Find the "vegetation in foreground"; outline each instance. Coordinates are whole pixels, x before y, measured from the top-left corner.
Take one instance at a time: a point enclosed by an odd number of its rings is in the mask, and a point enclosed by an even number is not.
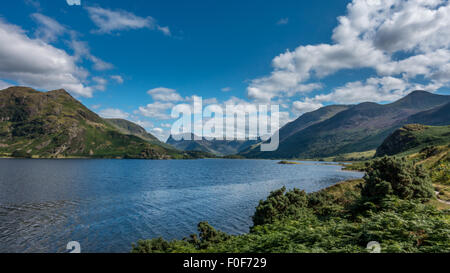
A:
[[[382,252],[405,252],[409,253],[420,252],[450,252],[450,210],[440,210],[430,204],[434,199],[432,180],[426,169],[404,158],[383,157],[367,164],[365,179],[342,183],[322,191],[308,194],[298,188],[287,192],[285,188],[272,192],[266,200],[260,202],[253,217],[254,225],[248,234],[232,236],[217,230],[204,221],[198,225],[199,234],[182,240],[166,241],[161,238],[149,240],[142,240],[133,245],[132,253],[195,253],[199,252],[228,253],[321,253],[348,252],[352,253],[367,252],[367,244],[372,241],[380,242]]]

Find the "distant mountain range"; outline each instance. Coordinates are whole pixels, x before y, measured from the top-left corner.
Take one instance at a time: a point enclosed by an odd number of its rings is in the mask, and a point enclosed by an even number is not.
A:
[[[327,106],[310,113],[305,114],[280,129],[280,145],[278,150],[273,152],[261,152],[257,144],[241,152],[240,155],[249,158],[320,158],[356,152],[361,152],[376,149],[382,144],[386,137],[404,125],[412,123],[419,123],[427,125],[450,125],[450,96],[438,95],[423,91],[416,91],[395,102],[384,105],[368,102],[350,106]]]
[[[367,102],[356,105],[331,105],[303,115],[280,129],[280,144],[278,150],[271,152],[260,152],[260,141],[252,140],[208,140],[204,138],[200,140],[176,140],[172,135],[164,144],[140,126],[129,121],[121,119],[103,119],[80,103],[64,90],[56,90],[48,92],[41,92],[25,87],[12,87],[0,91],[0,156],[51,158],[86,157],[101,158],[132,158],[155,159],[190,158],[237,155],[248,158],[323,158],[372,150],[379,148],[377,155],[390,153],[383,150],[395,143],[395,135],[390,135],[407,124],[418,124],[439,126],[450,125],[450,96],[432,94],[424,91],[416,91],[393,103],[383,105]],[[194,138],[194,134],[188,134],[184,139]],[[403,136],[408,127],[398,134]]]
[[[181,152],[170,146],[160,142],[152,135],[148,133],[141,127],[128,121],[115,119],[111,120],[103,119],[80,103],[64,90],[56,90],[48,92],[41,92],[25,87],[12,87],[0,91],[0,156],[51,158],[83,157],[100,158],[123,158],[156,159],[189,158],[195,157],[199,154]]]
[[[223,156],[234,155],[260,142],[261,141],[255,140],[235,140],[231,141],[223,140],[208,140],[204,137],[199,140],[194,140],[198,138],[193,134],[184,134],[186,135],[170,136],[166,142],[167,144],[171,145],[176,148],[183,151],[200,151],[210,153],[219,156]]]

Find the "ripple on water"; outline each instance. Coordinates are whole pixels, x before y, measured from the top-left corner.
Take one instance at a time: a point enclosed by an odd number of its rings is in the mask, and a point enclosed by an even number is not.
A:
[[[80,241],[83,252],[129,252],[132,243],[139,239],[162,237],[169,239],[180,239],[196,232],[198,222],[207,221],[220,230],[233,234],[247,233],[252,223],[251,216],[260,199],[264,199],[270,192],[283,186],[290,188],[296,187],[311,192],[327,187],[342,180],[362,177],[361,173],[343,172],[338,166],[308,165],[283,166],[268,160],[227,160],[163,161],[117,160],[0,160],[0,252],[64,252],[68,241]]]

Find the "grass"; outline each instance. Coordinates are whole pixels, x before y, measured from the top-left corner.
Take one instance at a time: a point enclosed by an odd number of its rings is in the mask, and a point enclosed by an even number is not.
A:
[[[375,156],[376,150],[370,150],[368,151],[358,152],[348,153],[330,157],[320,158],[319,160],[327,161],[342,162],[361,161],[365,161],[371,159]]]
[[[353,180],[347,180],[329,187],[323,190],[324,192],[332,195],[336,198],[340,198],[344,197],[347,192],[357,192],[357,186],[365,181],[362,179],[355,179]]]

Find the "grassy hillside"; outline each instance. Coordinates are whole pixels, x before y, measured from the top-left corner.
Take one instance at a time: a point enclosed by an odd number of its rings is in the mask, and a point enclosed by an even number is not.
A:
[[[405,155],[419,152],[427,147],[434,146],[439,146],[447,144],[450,144],[450,126],[428,126],[417,124],[410,124],[412,125],[407,125],[397,130],[387,138],[377,150],[376,156],[393,155]]]
[[[158,141],[158,139],[154,136],[146,131],[145,129],[138,125],[132,122],[122,119],[104,119],[118,129],[121,132],[125,134],[138,136],[139,137],[145,140],[150,141]]]
[[[373,103],[364,103],[349,107],[327,119],[309,126],[300,130],[281,141],[278,150],[273,152],[261,152],[258,147],[242,152],[241,155],[250,158],[314,158],[335,157],[344,154],[359,152],[364,152],[376,149],[384,140],[388,136],[397,129],[405,125],[412,116],[423,121],[427,125],[441,124],[450,121],[444,119],[448,115],[444,107],[450,100],[450,96],[437,95],[421,91],[417,91],[396,102],[384,105]]]
[[[135,135],[126,133],[104,120],[84,106],[64,90],[58,90],[47,92],[41,92],[25,87],[12,87],[0,91],[0,156],[48,158],[85,157],[96,158],[127,158],[162,159],[191,157],[185,153],[181,153],[174,149],[169,149],[155,142],[151,143]]]

